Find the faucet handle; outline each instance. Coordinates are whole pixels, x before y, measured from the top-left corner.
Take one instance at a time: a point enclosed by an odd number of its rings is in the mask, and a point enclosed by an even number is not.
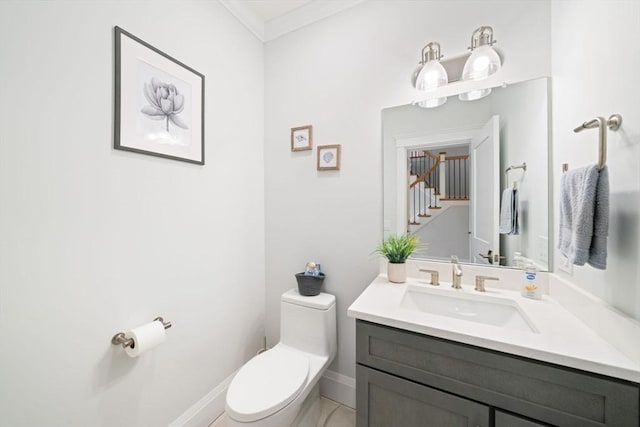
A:
[[[451,255],[451,263],[457,264],[458,262],[459,264],[459,260],[457,256],[455,255]]]
[[[499,278],[495,277],[479,275],[475,277],[475,290],[481,292],[485,292],[485,280],[499,280]]]
[[[439,280],[439,272],[435,270],[423,269],[419,269],[419,272],[422,272],[427,273],[431,275],[431,280],[430,284],[434,286],[438,286],[440,285]]]

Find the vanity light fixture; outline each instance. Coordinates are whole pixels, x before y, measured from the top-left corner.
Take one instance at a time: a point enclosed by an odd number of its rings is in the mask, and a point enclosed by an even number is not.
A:
[[[492,89],[490,88],[486,88],[484,89],[480,89],[474,90],[464,93],[459,94],[458,96],[459,100],[464,101],[472,101],[477,100],[483,98],[487,96],[491,93]]]
[[[492,46],[496,42],[493,38],[493,29],[489,26],[481,26],[473,32],[471,39],[471,45],[468,49],[472,52],[465,64],[462,74],[462,80],[480,80],[485,79],[500,70],[501,66],[501,60],[498,54]]]
[[[497,51],[492,47],[496,42],[493,38],[493,28],[489,26],[481,26],[474,31],[471,38],[471,44],[468,49],[472,52],[442,61],[439,42],[429,42],[421,51],[420,65],[414,72],[412,76],[412,82],[415,88],[421,92],[433,92],[451,82],[464,81],[475,81],[485,79],[499,71],[502,65],[502,60]],[[491,87],[471,90],[457,96],[462,101],[472,101],[487,97],[492,91]],[[431,108],[441,106],[447,101],[447,97],[440,97],[413,102],[413,105],[425,108]]]
[[[419,70],[414,84],[417,90],[428,92],[433,91],[442,86],[448,84],[448,77],[447,72],[440,62],[442,56],[440,50],[440,44],[437,42],[429,42],[422,50]],[[415,105],[425,108],[433,108],[444,104],[448,98],[445,97],[421,101]]]

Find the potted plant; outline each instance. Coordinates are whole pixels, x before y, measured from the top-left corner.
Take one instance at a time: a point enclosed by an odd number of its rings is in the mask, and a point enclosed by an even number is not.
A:
[[[406,234],[396,236],[394,235],[388,237],[375,249],[374,253],[381,255],[387,258],[388,262],[388,278],[390,282],[397,283],[404,283],[406,280],[406,267],[405,263],[407,258],[419,247],[420,243],[417,236]]]

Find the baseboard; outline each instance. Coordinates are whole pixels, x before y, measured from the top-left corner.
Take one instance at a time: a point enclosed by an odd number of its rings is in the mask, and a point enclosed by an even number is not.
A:
[[[236,373],[236,371],[222,382],[193,405],[179,417],[171,423],[168,427],[208,427],[211,422],[224,413],[225,406],[226,392],[228,387]]]
[[[228,387],[236,373],[236,371],[203,397],[169,425],[168,427],[207,427],[211,422],[224,413],[226,393]],[[355,379],[332,371],[327,370],[320,380],[320,391],[321,395],[351,408],[355,408],[356,395],[355,390]]]
[[[327,370],[321,378],[320,381],[320,391],[321,395],[351,408],[355,408],[356,404],[356,394],[355,379],[338,373],[333,371]]]

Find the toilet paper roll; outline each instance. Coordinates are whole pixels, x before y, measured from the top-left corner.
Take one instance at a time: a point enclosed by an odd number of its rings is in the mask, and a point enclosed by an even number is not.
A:
[[[130,357],[136,357],[154,348],[160,344],[165,340],[165,330],[163,324],[159,321],[154,321],[134,329],[126,333],[126,338],[132,338],[134,342],[133,347],[126,347],[125,350]]]

